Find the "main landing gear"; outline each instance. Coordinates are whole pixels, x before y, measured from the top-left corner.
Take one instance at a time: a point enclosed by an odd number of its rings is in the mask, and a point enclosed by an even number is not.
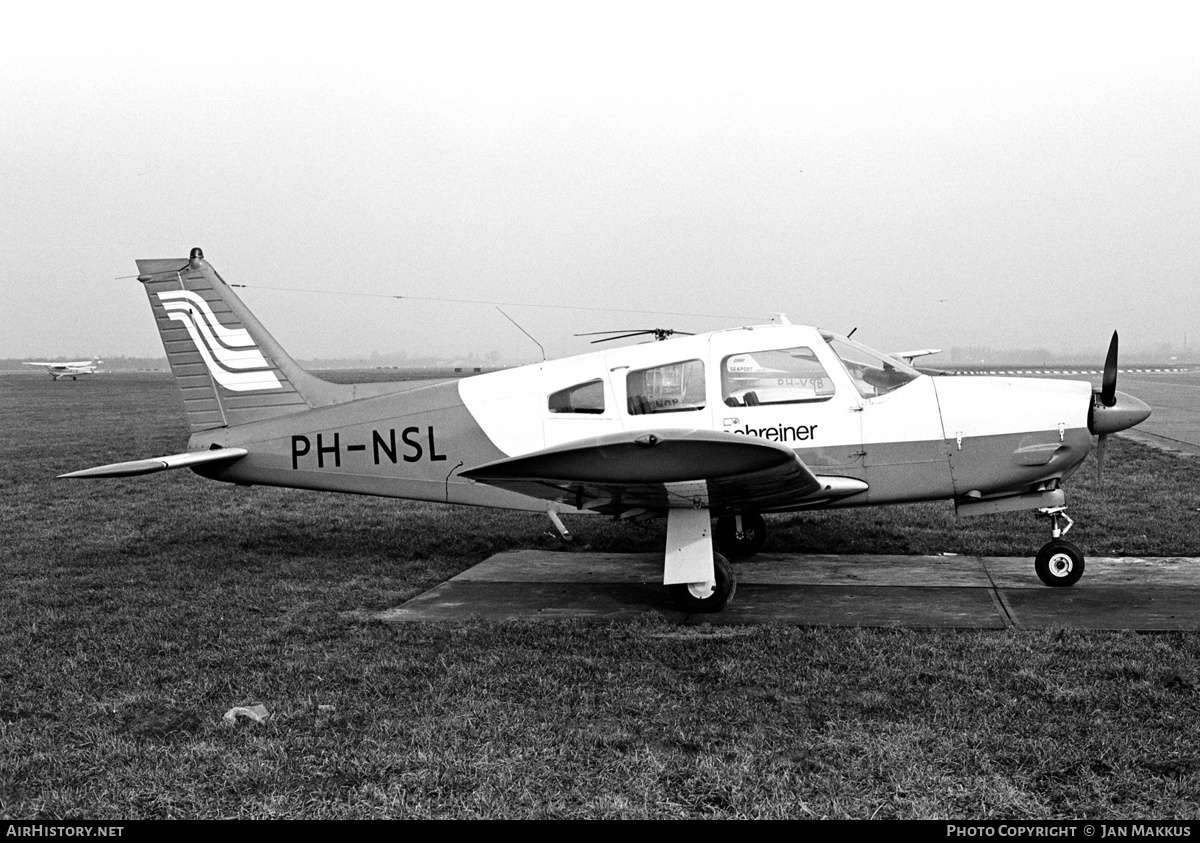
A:
[[[714,527],[713,540],[723,553],[734,559],[756,555],[762,548],[767,538],[767,529],[764,519],[758,513],[748,512],[730,516],[724,516],[717,519]]]
[[[1065,587],[1074,585],[1083,575],[1085,567],[1084,557],[1080,549],[1074,544],[1062,538],[1070,529],[1074,522],[1065,513],[1065,507],[1052,507],[1038,510],[1039,516],[1050,519],[1052,528],[1052,539],[1039,550],[1035,558],[1035,570],[1039,578],[1045,585],[1053,587]]]
[[[713,552],[713,561],[715,580],[707,582],[672,584],[667,587],[670,594],[680,608],[689,612],[718,612],[731,600],[736,591],[736,578],[729,562],[722,554]]]
[[[728,557],[739,558],[752,556],[760,551],[766,541],[766,524],[761,515],[753,512],[721,517],[712,522],[707,508],[701,505],[693,509],[672,509],[668,511],[668,531],[665,580],[668,592],[679,608],[689,612],[719,612],[732,599],[736,591],[736,576]],[[711,575],[708,561],[711,557]]]
[[[692,509],[672,508],[667,511],[667,531],[663,582],[669,594],[679,607],[687,612],[719,612],[732,598],[736,590],[736,576],[726,557],[714,550],[713,544],[711,515],[704,498],[697,495]]]

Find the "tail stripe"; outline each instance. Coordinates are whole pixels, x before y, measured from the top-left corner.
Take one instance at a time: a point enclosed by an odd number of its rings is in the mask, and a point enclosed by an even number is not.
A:
[[[226,369],[266,369],[270,366],[246,331],[237,328],[236,333],[245,335],[249,341],[240,345],[249,345],[248,349],[232,349],[227,342],[223,342],[217,331],[218,327],[228,335],[234,332],[221,325],[205,302],[199,305],[201,313],[197,314],[193,305],[176,301],[167,301],[167,294],[159,293],[169,318],[182,323],[188,329],[193,341],[197,341],[197,332],[204,338],[204,346]],[[197,347],[201,348],[201,343],[197,342]]]
[[[214,359],[209,347],[201,337],[194,321],[186,315],[175,313],[169,313],[169,318],[180,322],[184,325],[210,373],[219,384],[234,392],[269,389],[281,389],[282,385],[272,371],[237,372],[229,371]]]
[[[231,348],[244,347],[256,347],[254,340],[245,328],[230,328],[221,323],[205,299],[197,294],[187,290],[162,291],[157,294],[168,311],[185,307],[181,302],[187,302],[199,309],[215,335],[225,347]],[[167,302],[174,303],[169,306]]]
[[[157,294],[166,311],[168,318],[183,325],[213,378],[224,387],[235,392],[270,389],[282,389],[282,385],[246,330],[228,328],[221,324],[204,299],[188,291],[166,291]],[[230,344],[251,347],[240,349],[229,348]],[[258,371],[231,371],[253,369]]]

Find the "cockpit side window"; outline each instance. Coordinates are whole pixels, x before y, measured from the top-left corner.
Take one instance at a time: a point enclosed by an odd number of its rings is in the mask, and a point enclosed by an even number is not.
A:
[[[597,379],[560,390],[551,394],[548,399],[548,408],[550,413],[569,413],[600,414],[604,413],[604,392],[602,380]]]
[[[706,406],[703,362],[696,359],[628,372],[626,381],[629,413],[635,415],[701,410]]]
[[[723,358],[721,370],[722,397],[726,406],[754,406],[758,405],[817,402],[829,400],[835,392],[834,383],[811,349],[806,346],[781,350],[758,351],[733,355]]]
[[[872,398],[889,393],[920,377],[920,373],[899,360],[882,354],[851,340],[835,336],[826,336],[828,343],[845,367],[862,398]]]

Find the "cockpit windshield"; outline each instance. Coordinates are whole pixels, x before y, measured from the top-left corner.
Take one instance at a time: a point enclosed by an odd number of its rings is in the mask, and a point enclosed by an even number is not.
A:
[[[845,367],[862,398],[872,398],[889,393],[920,377],[920,373],[900,360],[884,355],[848,338],[822,332],[823,336]]]

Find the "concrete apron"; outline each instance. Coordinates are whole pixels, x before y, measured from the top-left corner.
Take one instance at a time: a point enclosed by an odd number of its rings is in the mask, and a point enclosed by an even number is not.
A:
[[[960,556],[817,555],[763,554],[734,564],[738,579],[736,595],[723,612],[691,615],[676,608],[663,587],[661,554],[601,554],[525,550],[500,553],[399,607],[374,616],[388,622],[457,621],[468,619],[578,619],[601,622],[657,615],[683,624],[748,625],[777,623],[810,626],[1006,629],[1059,628],[1150,631],[1200,629],[1200,558],[1088,558],[1083,578],[1072,588],[1049,588],[1038,581],[1031,558]]]

